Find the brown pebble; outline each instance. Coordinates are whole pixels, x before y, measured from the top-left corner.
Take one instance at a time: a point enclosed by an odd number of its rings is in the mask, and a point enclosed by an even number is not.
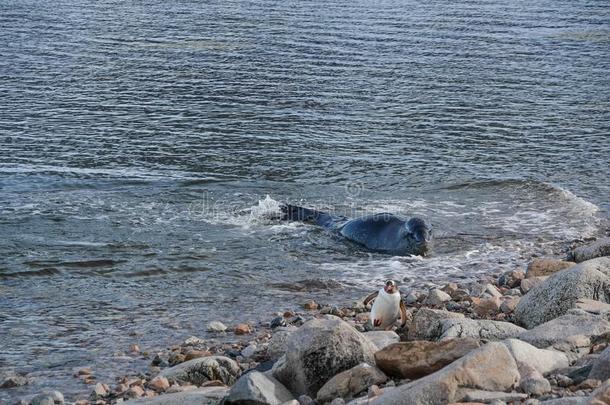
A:
[[[481,317],[486,317],[494,315],[498,313],[502,302],[499,297],[489,298],[482,298],[472,297],[471,300],[473,305],[473,309],[476,314]]]
[[[185,361],[186,357],[184,354],[178,353],[173,353],[169,356],[168,360],[169,364],[173,366],[181,363]]]
[[[92,370],[90,367],[86,367],[79,370],[78,369],[77,375],[79,376],[83,376],[90,375],[92,374]]]
[[[239,324],[235,327],[234,332],[237,335],[241,335],[250,334],[251,332],[250,326],[246,324]]]
[[[304,309],[309,310],[316,310],[320,307],[319,306],[315,301],[311,300],[306,302],[303,304]]]
[[[190,350],[186,353],[185,357],[185,361],[188,361],[197,358],[207,357],[212,355],[213,354],[209,351],[194,350]]]
[[[296,313],[292,311],[286,311],[285,313],[284,311],[283,317],[286,318],[290,318],[296,316]]]
[[[131,386],[125,393],[124,396],[130,398],[138,398],[144,395],[144,389],[137,385],[133,385],[135,386]]]
[[[148,383],[148,387],[152,389],[157,392],[163,392],[169,388],[170,386],[168,379],[162,376],[156,376]]]

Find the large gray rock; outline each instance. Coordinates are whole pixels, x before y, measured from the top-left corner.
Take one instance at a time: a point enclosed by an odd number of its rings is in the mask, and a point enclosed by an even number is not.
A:
[[[547,322],[525,332],[518,336],[518,339],[529,343],[539,348],[546,348],[550,346],[558,347],[575,337],[580,337],[589,338],[601,335],[610,331],[610,323],[607,315],[601,315],[589,314],[582,311],[572,310],[565,315]]]
[[[286,354],[274,366],[272,374],[296,396],[304,394],[315,397],[318,391],[330,378],[363,362],[374,365],[374,353],[377,348],[367,338],[341,319],[333,316],[327,316],[322,319],[313,319],[307,322],[292,334],[287,344]]]
[[[562,352],[551,350],[539,349],[532,345],[523,341],[516,339],[508,339],[502,342],[508,349],[518,364],[521,363],[525,364],[535,369],[541,374],[546,374],[556,369],[568,367],[570,363],[567,356]]]
[[[463,399],[466,389],[476,389],[488,391],[506,391],[511,389],[519,382],[520,375],[515,361],[504,344],[497,342],[492,342],[474,351],[436,372],[425,377],[405,385],[400,386],[374,399],[370,404],[375,405],[425,405],[457,402]]]
[[[166,394],[151,398],[146,398],[131,400],[122,403],[125,405],[191,405],[195,404],[200,405],[205,405],[218,404],[221,399],[226,396],[228,392],[228,388],[224,387],[205,387],[197,389],[183,392],[170,394]]]
[[[402,342],[391,345],[375,353],[375,359],[378,367],[385,373],[393,377],[404,379],[416,379],[432,373],[440,369],[465,355],[471,351],[480,347],[480,343],[478,339],[468,338],[458,338],[439,342],[421,341]]]
[[[332,378],[318,391],[317,398],[317,403],[322,404],[329,402],[336,398],[353,398],[373,385],[378,385],[387,381],[387,376],[379,369],[366,363],[364,363],[338,374]]]
[[[233,385],[241,373],[239,366],[234,360],[221,356],[209,356],[211,357],[198,358],[182,363],[170,368],[163,370],[159,375],[170,380],[197,385],[201,385],[208,381],[219,380],[228,385]]]
[[[530,290],[520,301],[515,311],[515,320],[529,329],[564,314],[570,309],[574,307],[579,299],[591,299],[610,303],[610,258],[603,257],[587,261],[568,269],[556,273],[540,284]]]
[[[270,359],[275,361],[285,354],[286,350],[286,346],[287,342],[292,334],[298,329],[292,325],[287,327],[279,327],[275,329],[267,347],[267,354],[269,355]]]
[[[452,339],[458,337],[462,338],[469,337],[490,340],[501,340],[518,336],[526,330],[509,322],[486,320],[477,320],[466,318],[462,319],[450,319],[441,321],[440,333],[439,340]]]
[[[278,405],[294,399],[293,395],[283,385],[270,375],[264,374],[257,371],[252,371],[242,376],[231,389],[229,395],[225,401],[226,404],[237,405]]]
[[[426,308],[420,308],[415,315],[408,329],[408,340],[432,340],[437,338],[440,334],[441,321],[448,319],[465,318],[464,314],[451,312],[444,310],[438,310]]]
[[[574,261],[578,263],[593,259],[599,257],[610,256],[610,238],[602,238],[598,240],[591,244],[574,249],[568,256],[568,259]]]
[[[366,337],[376,346],[377,350],[381,350],[386,347],[392,344],[400,341],[400,337],[396,332],[392,331],[370,331],[362,334]]]
[[[610,346],[605,349],[595,361],[591,370],[588,378],[592,378],[597,379],[603,381],[610,379]]]

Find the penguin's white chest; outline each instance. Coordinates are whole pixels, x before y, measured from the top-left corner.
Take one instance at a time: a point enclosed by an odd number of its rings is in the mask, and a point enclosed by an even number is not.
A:
[[[388,294],[382,287],[372,306],[370,317],[374,326],[376,320],[380,320],[381,324],[376,327],[386,328],[394,323],[398,318],[400,314],[400,293],[396,292],[392,294]]]

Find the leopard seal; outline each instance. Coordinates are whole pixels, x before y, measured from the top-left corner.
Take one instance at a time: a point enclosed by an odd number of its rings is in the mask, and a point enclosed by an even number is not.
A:
[[[424,256],[428,255],[432,241],[432,226],[426,221],[415,216],[409,219],[404,219],[389,213],[380,213],[351,219],[343,216],[335,216],[324,212],[284,203],[281,207],[283,220],[306,222],[316,224],[336,233],[346,239],[371,251],[398,256],[404,256],[415,255]]]

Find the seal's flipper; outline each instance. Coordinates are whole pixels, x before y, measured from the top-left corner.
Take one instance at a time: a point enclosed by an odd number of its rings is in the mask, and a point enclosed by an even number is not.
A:
[[[288,204],[281,205],[282,216],[282,220],[297,221],[313,223],[328,228],[332,227],[334,221],[332,216],[330,214],[323,212]]]

